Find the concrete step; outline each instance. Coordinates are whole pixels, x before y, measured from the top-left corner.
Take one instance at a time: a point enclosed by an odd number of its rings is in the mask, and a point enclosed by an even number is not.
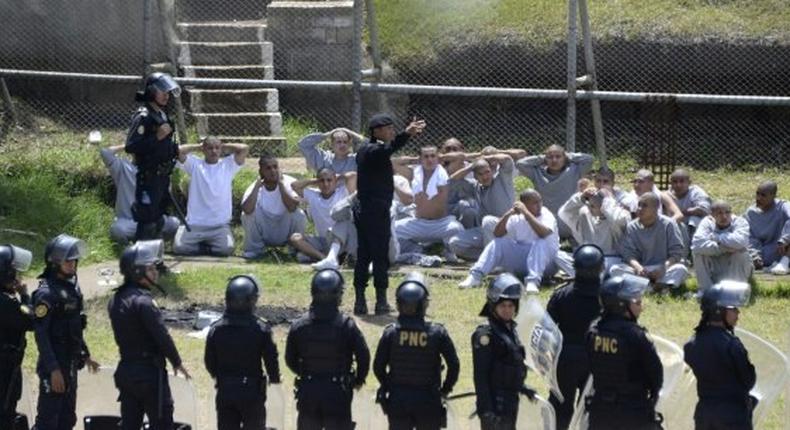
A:
[[[261,42],[265,41],[266,22],[262,20],[260,21],[237,21],[183,22],[176,24],[181,40],[192,42]]]
[[[205,135],[261,136],[282,135],[282,118],[279,112],[266,113],[252,112],[230,113],[206,113],[192,112],[191,114],[196,122],[198,134]]]
[[[224,21],[243,20],[259,20],[265,18],[267,5],[272,0],[243,0],[221,1],[191,0],[176,0],[176,18],[178,22]]]
[[[287,151],[287,142],[285,137],[275,136],[217,136],[221,141],[229,143],[242,143],[247,144],[250,148],[250,156],[255,157],[259,157],[264,153],[269,153],[279,157],[285,156]],[[257,169],[257,160],[255,166]],[[206,137],[201,135],[201,138]]]
[[[273,65],[273,46],[271,42],[180,42],[180,48],[179,64],[188,65],[198,65],[202,66],[213,65],[249,65],[253,64],[268,65]]]
[[[206,78],[231,79],[257,79],[274,80],[274,67],[270,65],[244,65],[222,66],[200,66],[184,65],[182,67],[185,77]]]
[[[242,112],[266,112],[273,113],[279,111],[278,89],[200,89],[188,88],[192,109],[197,112],[225,113]]]

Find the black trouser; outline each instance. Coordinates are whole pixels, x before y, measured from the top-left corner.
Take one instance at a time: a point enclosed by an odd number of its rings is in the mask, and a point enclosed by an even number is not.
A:
[[[16,416],[16,406],[21,396],[22,388],[22,374],[19,366],[15,361],[0,358],[0,429],[11,429]]]
[[[256,378],[241,378],[237,377],[229,378],[219,377],[217,383],[217,392],[215,401],[217,413],[217,430],[237,430],[243,427],[246,430],[265,430],[266,412],[265,406],[266,398],[265,390],[267,381]]]
[[[656,422],[654,408],[646,400],[644,403],[632,402],[625,403],[615,402],[597,401],[594,397],[588,409],[589,413],[589,425],[588,430],[657,430],[662,429],[661,425]]]
[[[424,388],[393,386],[389,392],[389,398],[387,402],[387,414],[390,430],[439,430],[444,420],[444,410],[438,390],[430,387]]]
[[[119,399],[121,406],[122,430],[139,430],[142,425],[144,414],[148,419],[151,430],[171,430],[173,426],[174,405],[165,368],[147,363],[127,363],[121,362],[114,376],[116,386],[120,392]]]
[[[77,421],[76,410],[76,398],[78,382],[76,368],[71,371],[62,371],[66,389],[64,393],[56,393],[52,392],[51,387],[50,374],[45,375],[39,374],[40,381],[37,412],[34,429],[39,430],[69,430],[73,429]]]
[[[354,424],[351,418],[351,404],[353,397],[351,386],[346,386],[326,378],[307,380],[303,379],[297,383],[297,405],[298,413],[297,430],[350,430],[354,428]]]
[[[560,402],[552,393],[548,399],[556,411],[556,430],[567,430],[573,415],[576,403],[577,391],[579,396],[583,391],[587,380],[590,374],[589,362],[586,350],[583,346],[573,345],[564,345],[559,359],[557,371],[557,377],[559,388],[564,398],[564,402]]]
[[[481,427],[480,425],[481,430],[516,430],[517,413],[507,413],[509,414],[499,415],[491,418],[480,416]]]
[[[358,238],[357,258],[354,270],[354,286],[356,290],[364,290],[367,286],[369,278],[369,263],[373,263],[373,274],[375,290],[388,289],[389,249],[389,244],[391,236],[391,222],[390,213],[391,201],[377,200],[359,201],[359,208],[354,211],[354,221],[356,226]]]
[[[707,399],[698,401],[695,411],[694,418],[696,430],[752,430],[752,414],[749,407],[745,401],[735,401],[720,399]]]
[[[169,200],[170,175],[162,176],[154,174],[143,175],[138,173],[135,194],[135,201],[132,210],[134,219],[137,223],[136,240],[158,239],[162,238],[163,220]]]

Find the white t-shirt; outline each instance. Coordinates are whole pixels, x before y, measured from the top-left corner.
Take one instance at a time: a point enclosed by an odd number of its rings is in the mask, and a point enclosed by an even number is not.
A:
[[[303,190],[304,198],[308,204],[307,211],[315,226],[316,234],[322,237],[326,237],[329,228],[333,226],[336,222],[330,217],[330,212],[333,206],[348,196],[348,193],[345,187],[337,187],[334,193],[327,199],[323,198],[319,190],[311,188],[306,188]]]
[[[541,238],[532,228],[523,215],[513,215],[508,219],[506,224],[507,236],[521,243],[531,243],[536,241]],[[559,244],[559,238],[556,217],[545,207],[541,207],[540,216],[536,218],[540,223],[552,230],[552,233],[546,237],[547,240],[554,243],[558,248]]]
[[[187,221],[190,225],[201,226],[216,226],[230,224],[232,209],[232,180],[241,168],[236,162],[233,155],[222,158],[215,164],[209,164],[204,160],[189,153],[184,163],[178,163],[178,167],[191,176],[187,206]]]
[[[280,216],[286,214],[287,209],[283,202],[278,185],[274,190],[270,191],[263,186],[260,187],[257,201],[255,211],[262,211],[266,214],[273,217]],[[295,199],[298,199],[298,195],[292,190],[291,185],[296,179],[287,175],[283,175],[283,183],[286,188],[286,192]],[[255,186],[255,181],[247,187],[241,201],[243,202],[248,198]]]
[[[425,189],[425,193],[429,199],[434,197],[438,192],[438,187],[444,186],[448,184],[449,177],[445,169],[441,166],[437,166],[428,180],[427,186],[423,184],[425,180],[423,167],[420,165],[413,168],[413,178],[411,182],[412,190],[413,194],[416,195]]]

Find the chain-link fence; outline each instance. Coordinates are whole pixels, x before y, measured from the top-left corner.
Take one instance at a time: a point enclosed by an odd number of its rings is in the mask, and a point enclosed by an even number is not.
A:
[[[35,2],[14,0],[0,4],[0,69],[142,76],[147,69],[172,70],[183,78],[246,79],[314,82],[311,86],[278,85],[276,89],[224,81],[206,85],[187,85],[183,100],[190,140],[210,133],[284,155],[297,155],[294,143],[303,132],[360,124],[374,111],[389,110],[404,122],[415,115],[430,122],[426,135],[415,143],[440,141],[455,135],[472,150],[487,145],[524,148],[533,153],[552,143],[566,142],[566,102],[563,98],[439,95],[430,91],[383,93],[369,87],[354,92],[361,82],[468,87],[565,89],[566,85],[567,46],[564,40],[566,6],[563,1],[542,11],[547,17],[541,28],[534,19],[524,26],[505,0],[484,2],[434,0],[262,1],[153,0],[82,5],[62,0]],[[612,22],[598,5],[591,15],[599,90],[607,91],[782,96],[790,93],[790,36],[766,30],[766,35],[687,37],[627,33],[633,21]],[[669,96],[640,102],[602,101],[603,125],[609,157],[645,163],[676,163],[702,168],[726,166],[783,165],[790,155],[790,105],[687,104]],[[33,130],[43,121],[69,129],[124,128],[134,107],[134,92],[140,85],[98,79],[40,80],[17,76],[5,78],[21,126]],[[589,101],[577,101],[576,150],[595,152]],[[584,75],[583,48],[579,37],[577,70]],[[657,28],[672,27],[669,19],[651,24]],[[5,106],[2,123],[7,124],[10,110]],[[321,86],[319,82],[341,82],[345,85]]]

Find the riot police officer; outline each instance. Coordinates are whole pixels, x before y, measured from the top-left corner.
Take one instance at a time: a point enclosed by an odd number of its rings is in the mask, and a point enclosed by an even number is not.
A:
[[[166,111],[170,96],[178,97],[181,89],[169,74],[156,72],[146,77],[144,90],[137,93],[135,100],[144,104],[133,115],[124,150],[133,155],[137,166],[135,201],[132,208],[133,216],[137,224],[136,240],[161,238],[165,210],[170,200],[170,178],[178,153],[178,147],[173,138],[174,132],[174,123]]]
[[[0,429],[14,429],[17,421],[16,406],[22,391],[22,378],[21,365],[24,355],[26,344],[25,333],[33,329],[33,317],[30,307],[30,298],[27,292],[27,286],[20,281],[17,274],[28,269],[32,258],[30,251],[13,245],[0,245]],[[25,418],[19,417],[20,422]]]
[[[702,317],[693,337],[684,345],[684,359],[692,369],[697,380],[698,401],[694,415],[696,430],[752,430],[752,411],[757,402],[749,394],[756,381],[755,369],[749,359],[747,351],[733,331],[739,316],[739,308],[748,304],[751,289],[747,283],[731,281],[723,281],[704,291],[701,300]]]
[[[353,319],[338,310],[344,287],[343,276],[337,271],[330,268],[316,272],[311,283],[312,303],[308,312],[292,324],[287,337],[285,356],[286,365],[298,376],[295,383],[298,415],[297,426],[298,430],[325,429],[347,430],[355,427],[350,413],[354,387],[359,389],[364,383],[370,366],[370,355],[365,339]],[[352,368],[352,361],[356,361],[356,370]]]
[[[598,246],[590,244],[580,246],[575,252],[573,264],[575,271],[574,282],[555,291],[547,304],[547,312],[557,324],[563,336],[563,343],[557,369],[557,378],[559,387],[564,399],[563,403],[552,393],[549,399],[556,412],[556,429],[567,430],[572,417],[577,394],[583,391],[590,372],[589,363],[585,346],[585,337],[591,323],[600,316],[601,308],[598,297],[604,265],[604,254]]]
[[[519,340],[514,319],[518,311],[520,298],[524,287],[516,277],[509,273],[503,273],[495,278],[490,284],[486,293],[486,303],[479,314],[488,318],[488,323],[478,326],[472,336],[472,347],[477,414],[479,415],[482,430],[515,430],[519,404],[519,394],[526,394],[530,399],[534,398],[535,392],[524,384],[527,374],[527,368],[524,363],[525,349]]]
[[[642,311],[642,297],[648,286],[648,281],[644,278],[628,275],[610,278],[602,284],[599,295],[603,311],[602,318],[591,326],[586,338],[586,346],[593,378],[594,395],[585,401],[590,415],[590,430],[604,429],[608,430],[661,429],[660,420],[656,418],[655,407],[663,380],[663,368],[655,347],[647,335],[646,329],[636,323]]]
[[[120,259],[120,270],[124,278],[123,284],[118,288],[107,305],[115,341],[119,349],[120,360],[114,376],[116,386],[120,394],[122,430],[139,430],[146,414],[151,430],[172,430],[174,407],[164,360],[169,360],[175,371],[189,377],[187,370],[183,367],[181,358],[166,328],[160,311],[149,290],[157,284],[159,274],[155,266],[162,261],[163,249],[163,240],[137,241],[124,250]]]
[[[216,389],[217,429],[222,430],[239,429],[264,430],[266,421],[265,403],[266,399],[267,375],[270,383],[280,384],[280,376],[277,347],[274,342],[269,324],[254,315],[255,306],[260,294],[259,282],[251,275],[239,275],[230,279],[227,285],[225,297],[225,311],[223,317],[212,325],[207,338],[204,360],[206,368],[215,381]],[[264,375],[261,363],[262,358],[267,369]]]
[[[390,430],[437,429],[444,427],[443,423],[446,419],[446,413],[441,398],[448,395],[457,381],[460,364],[454,345],[445,328],[440,324],[424,321],[429,299],[429,293],[423,276],[415,272],[408,275],[396,290],[396,301],[399,314],[397,321],[387,326],[379,342],[373,365],[374,374],[381,385],[377,397],[388,417]],[[443,384],[441,380],[442,357],[447,365],[447,371]]]
[[[77,371],[87,365],[92,372],[98,370],[99,364],[91,359],[88,347],[84,340],[83,335],[87,320],[83,312],[83,299],[77,280],[77,272],[78,260],[86,253],[86,246],[82,240],[62,233],[47,243],[44,254],[45,268],[40,277],[40,284],[33,294],[35,337],[39,353],[37,371],[40,381],[38,405],[35,430],[60,430],[73,428],[77,420],[76,413]]]

